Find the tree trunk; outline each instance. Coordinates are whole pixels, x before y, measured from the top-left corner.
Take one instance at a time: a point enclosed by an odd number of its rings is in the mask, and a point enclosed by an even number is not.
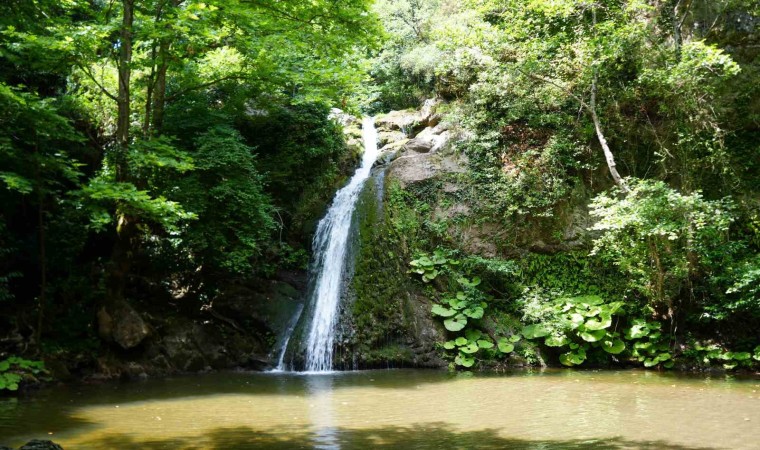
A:
[[[159,50],[159,65],[156,77],[156,82],[153,100],[153,123],[152,128],[156,133],[160,133],[163,125],[166,97],[166,80],[168,68],[168,43],[163,42]]]
[[[598,140],[603,150],[610,173],[617,186],[626,194],[629,190],[625,182],[617,170],[614,155],[610,149],[602,129],[601,122],[596,112],[596,108],[593,104],[595,100],[592,100],[591,113],[595,128]]]
[[[41,339],[43,322],[47,300],[47,271],[46,240],[45,225],[44,214],[45,216],[44,205],[45,195],[43,189],[39,166],[35,170],[38,195],[38,237],[39,243],[38,247],[40,262],[40,291],[38,299],[38,305],[37,324],[34,336],[34,342],[38,349],[41,348]]]
[[[127,171],[126,162],[129,143],[130,115],[131,117],[130,102],[131,98],[130,94],[132,51],[132,30],[134,19],[134,0],[123,0],[123,16],[119,42],[118,79],[119,88],[117,100],[118,108],[116,138],[119,147],[116,168],[117,181],[125,181],[127,177]]]
[[[675,5],[673,11],[673,27],[674,49],[677,64],[681,62],[682,56],[683,39],[682,32],[683,26],[687,17],[692,4],[692,0],[678,0]],[[682,4],[684,4],[682,13],[680,10]],[[680,13],[681,17],[678,17]]]
[[[143,123],[143,137],[146,139],[150,138],[151,134],[153,93],[155,86],[156,73],[154,64],[151,67],[146,90],[146,99],[144,107],[145,115]],[[156,55],[156,49],[155,44],[151,50],[151,59],[155,61]]]
[[[152,127],[155,132],[160,134],[163,126],[166,101],[167,75],[169,66],[171,41],[169,38],[163,37],[160,42],[158,53],[158,69],[156,73],[156,79],[153,100],[153,116]],[[182,0],[170,0],[170,6],[176,9]]]
[[[603,150],[610,173],[614,181],[621,190],[625,193],[629,191],[627,186],[617,170],[614,155],[610,148],[603,132],[601,121],[598,116],[596,107],[597,101],[597,94],[598,76],[597,69],[593,68],[593,74],[590,104],[588,109],[594,125],[598,140]],[[596,27],[597,21],[596,9],[592,8],[593,25]]]
[[[130,92],[132,53],[132,29],[134,21],[134,0],[122,0],[123,8],[122,24],[120,33],[118,70],[119,82],[119,90],[117,99],[118,109],[116,137],[118,146],[117,157],[115,162],[116,174],[116,181],[121,182],[129,181],[127,157],[130,140],[130,103],[131,99]],[[133,238],[136,233],[136,224],[117,204],[117,238],[113,248],[110,262],[106,277],[106,305],[112,305],[124,298],[127,277],[131,266]]]

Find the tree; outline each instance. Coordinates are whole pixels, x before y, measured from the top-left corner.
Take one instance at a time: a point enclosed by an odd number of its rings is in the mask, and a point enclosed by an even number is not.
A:
[[[48,299],[48,266],[46,230],[49,212],[59,207],[68,191],[78,189],[81,175],[78,162],[61,149],[80,143],[83,139],[73,128],[67,119],[60,115],[55,101],[42,99],[0,83],[0,154],[3,160],[3,169],[0,173],[0,178],[4,183],[7,190],[0,195],[5,206],[31,204],[36,209],[37,247],[37,265],[39,269],[39,290],[37,294],[37,321],[35,329],[34,341],[39,346],[43,319]]]
[[[591,204],[591,214],[597,221],[591,229],[602,233],[595,241],[592,253],[620,267],[621,271],[629,275],[630,285],[646,296],[655,310],[665,306],[664,315],[674,322],[678,309],[678,305],[690,283],[704,273],[719,270],[720,266],[714,262],[722,260],[718,256],[727,250],[729,228],[733,220],[730,201],[706,201],[700,193],[683,194],[669,187],[663,181],[641,180],[631,180],[631,191],[623,198],[615,192],[598,195]]]
[[[93,6],[87,20],[74,22],[74,33],[67,27],[59,27],[58,32],[78,70],[83,91],[112,100],[117,108],[113,115],[107,103],[94,104],[93,114],[102,118],[104,128],[115,122],[114,144],[106,154],[107,168],[86,191],[100,202],[110,199],[114,202],[117,234],[108,277],[109,299],[122,298],[132,256],[140,243],[139,225],[145,219],[169,226],[193,216],[178,205],[168,202],[135,165],[135,161],[161,160],[162,167],[189,170],[188,155],[180,149],[172,149],[172,140],[161,140],[167,106],[193,91],[212,89],[229,82],[258,85],[260,91],[288,90],[288,95],[309,100],[331,94],[357,79],[350,70],[338,71],[328,66],[343,58],[357,46],[371,42],[374,22],[362,16],[369,4],[363,0],[337,2],[206,1],[155,0],[146,2],[122,0],[118,8],[107,5]],[[141,134],[133,133],[134,115],[140,116]],[[171,217],[156,217],[157,213],[176,214]],[[142,112],[134,104],[143,103]]]
[[[358,55],[375,41],[379,25],[369,10],[370,0],[329,1],[215,0],[120,0],[112,2],[92,2],[87,0],[22,2],[14,0],[0,4],[0,100],[6,106],[0,116],[5,129],[0,134],[0,151],[7,155],[0,170],[4,197],[13,199],[1,215],[24,225],[30,219],[12,210],[9,205],[28,202],[39,209],[40,253],[44,254],[45,222],[54,211],[63,213],[53,222],[83,230],[80,244],[97,246],[86,257],[94,272],[104,268],[105,296],[92,288],[87,295],[99,296],[99,306],[109,307],[126,300],[125,290],[135,271],[137,261],[144,264],[156,242],[207,241],[194,257],[230,275],[252,276],[256,260],[262,258],[264,237],[274,230],[270,195],[263,190],[263,175],[256,169],[254,149],[244,143],[234,128],[261,103],[281,104],[338,103],[349,97],[348,92],[363,79]],[[223,209],[211,206],[216,202],[229,202],[228,220],[208,220]],[[195,125],[171,123],[188,115],[180,110],[195,109]],[[46,257],[39,257],[44,298]],[[15,228],[7,233],[26,239],[25,230]],[[228,158],[224,167],[214,165],[213,157]],[[197,200],[181,194],[181,189],[198,193]],[[236,174],[232,188],[224,173]],[[26,110],[20,117],[7,118],[18,110]],[[101,254],[101,248],[112,246],[110,255]],[[221,238],[230,245],[213,248]]]

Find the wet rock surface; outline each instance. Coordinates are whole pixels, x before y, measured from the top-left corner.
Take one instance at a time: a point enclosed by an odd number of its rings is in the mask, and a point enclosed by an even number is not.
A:
[[[194,309],[186,304],[181,311],[158,309],[152,306],[167,304],[147,298],[122,307],[124,315],[108,314],[107,320],[98,325],[106,324],[108,333],[107,349],[95,358],[84,353],[70,356],[65,360],[51,358],[45,362],[59,381],[72,380],[80,378],[94,382],[112,379],[136,380],[179,373],[191,373],[232,369],[263,370],[271,367],[272,345],[285,330],[290,319],[303,302],[306,274],[298,272],[288,273],[278,273],[276,280],[260,280],[238,285],[230,285],[208,304],[197,303]]]
[[[19,448],[18,450],[63,450],[63,447],[51,441],[47,440],[32,440],[27,443]],[[4,448],[0,447],[0,450]]]

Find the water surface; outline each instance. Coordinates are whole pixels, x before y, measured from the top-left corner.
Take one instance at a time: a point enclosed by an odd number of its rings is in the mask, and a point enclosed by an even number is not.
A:
[[[26,399],[0,399],[0,444],[17,446],[32,438],[50,438],[70,449],[246,449],[250,448],[359,449],[380,448],[395,449],[514,448],[537,449],[611,448],[694,449],[713,448],[760,449],[760,381],[719,378],[689,377],[640,371],[600,372],[553,371],[516,373],[508,375],[467,375],[433,371],[393,370],[310,375],[227,373],[122,384],[54,387]]]

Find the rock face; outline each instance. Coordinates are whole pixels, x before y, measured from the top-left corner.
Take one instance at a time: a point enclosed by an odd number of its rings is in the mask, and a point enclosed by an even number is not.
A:
[[[301,289],[297,289],[293,284],[305,287],[305,278],[299,274],[292,284],[281,281],[264,281],[254,286],[234,286],[229,288],[215,299],[212,304],[212,310],[222,315],[232,317],[244,317],[270,329],[273,334],[278,336],[285,332],[295,312],[301,308],[304,301]]]
[[[381,115],[376,118],[376,125],[380,133],[385,132],[401,132],[408,137],[412,137],[416,135],[425,128],[429,126],[435,126],[440,122],[441,116],[436,111],[441,102],[436,99],[429,99],[424,102],[423,107],[419,110],[392,111],[387,114]]]
[[[338,365],[345,369],[395,368],[404,367],[440,368],[447,365],[439,356],[435,345],[446,337],[442,326],[434,320],[430,313],[431,304],[407,274],[406,261],[398,246],[398,242],[388,228],[390,210],[382,200],[384,193],[384,169],[380,168],[375,173],[375,179],[367,183],[358,203],[355,215],[359,232],[358,247],[353,279],[349,288],[349,297],[344,304],[339,323],[339,338],[335,353]]]
[[[135,347],[141,343],[150,334],[150,330],[138,312],[126,304],[116,311],[113,333],[114,341],[124,349],[130,349]]]
[[[357,126],[361,123],[356,117],[347,113],[340,109],[336,108],[332,108],[328,117],[332,120],[336,122],[340,125],[345,128],[352,126]]]
[[[444,292],[445,288],[425,289],[421,282],[409,276],[409,263],[420,248],[431,248],[438,242],[465,255],[494,259],[512,259],[528,252],[553,253],[584,245],[590,223],[587,211],[581,207],[573,209],[571,200],[552,219],[548,227],[540,223],[516,223],[481,210],[483,192],[476,189],[468,176],[469,162],[463,152],[457,151],[458,143],[470,137],[437,113],[439,102],[428,100],[420,111],[395,111],[377,118],[376,125],[380,134],[381,154],[373,168],[375,183],[368,183],[357,206],[356,218],[360,241],[350,293],[340,319],[341,337],[334,351],[342,368],[355,369],[389,367],[444,367],[449,363],[441,359],[440,344],[451,337],[431,312],[433,291]],[[573,197],[584,198],[584,192],[574,192]]]
[[[130,304],[122,300],[111,306],[102,308],[98,311],[97,318],[98,316],[99,333],[102,338],[107,341],[113,341],[126,350],[137,347],[144,339],[150,335],[150,329],[141,316]]]
[[[110,335],[114,344],[113,351],[97,359],[94,379],[109,379],[116,378],[137,379],[168,374],[230,369],[263,370],[271,366],[272,346],[286,329],[288,322],[302,303],[302,291],[305,286],[305,273],[281,273],[278,280],[262,280],[245,285],[231,285],[208,305],[192,314],[159,314],[140,309],[146,306],[141,304],[129,308],[129,315],[106,317],[111,321]],[[150,330],[146,337],[138,331],[142,329]],[[119,323],[125,317],[131,318],[120,327]],[[106,318],[102,313],[101,321]]]
[[[452,137],[448,136],[437,136],[439,140],[428,140],[416,138],[406,143],[401,152],[396,155],[389,167],[389,179],[398,181],[403,186],[425,181],[446,173],[466,173],[467,160],[465,156],[445,151]]]
[[[415,295],[410,295],[407,299],[407,325],[409,328],[411,338],[407,342],[411,349],[414,358],[413,362],[415,366],[420,367],[438,368],[444,367],[448,364],[441,358],[437,349],[437,344],[446,340],[446,333],[444,328],[434,320],[430,312],[432,305],[429,299],[423,296]]]
[[[406,134],[400,131],[383,131],[378,133],[378,145],[382,148],[390,144],[393,144],[406,139]]]
[[[431,140],[428,140],[420,138],[414,138],[407,142],[404,146],[404,150],[412,152],[421,153],[428,153],[435,147],[435,143]]]
[[[420,111],[394,111],[376,118],[376,126],[380,135],[381,153],[376,166],[389,166],[389,179],[396,180],[403,186],[428,180],[444,173],[465,173],[467,164],[466,157],[451,152],[451,144],[459,138],[450,128],[449,124],[441,122],[441,116],[436,111],[440,104],[438,100],[427,100]]]
[[[441,359],[437,347],[439,343],[445,341],[446,333],[441,324],[430,314],[431,302],[412,278],[408,276],[408,256],[391,225],[397,213],[385,199],[391,186],[405,188],[419,185],[442,176],[453,176],[466,172],[466,159],[452,151],[452,144],[457,137],[435,112],[438,101],[426,101],[421,111],[395,111],[376,119],[382,147],[380,156],[375,164],[373,179],[368,182],[357,205],[356,216],[359,240],[353,280],[340,318],[338,343],[335,350],[338,365],[347,369],[402,367],[442,368],[448,363]]]

